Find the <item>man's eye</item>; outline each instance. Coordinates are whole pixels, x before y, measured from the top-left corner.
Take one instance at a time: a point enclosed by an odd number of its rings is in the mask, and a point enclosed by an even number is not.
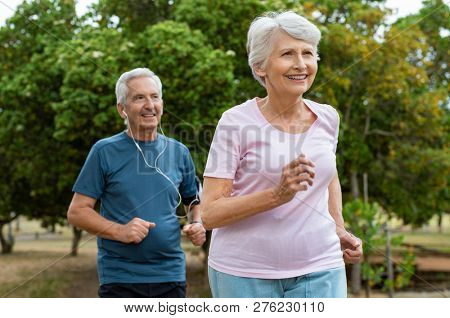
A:
[[[283,56],[287,56],[292,55],[292,52],[288,51],[288,52],[283,53]]]

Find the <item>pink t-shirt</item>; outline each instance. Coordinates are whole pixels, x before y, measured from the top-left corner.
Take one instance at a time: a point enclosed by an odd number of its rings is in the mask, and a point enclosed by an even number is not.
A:
[[[270,279],[288,278],[337,267],[344,265],[340,244],[336,231],[335,223],[328,210],[328,186],[336,171],[336,159],[335,154],[338,137],[339,115],[333,107],[308,100],[303,101],[317,115],[317,119],[305,133],[293,134],[283,132],[273,127],[261,113],[255,98],[224,112],[218,124],[207,160],[204,176],[209,177],[233,179],[232,196],[240,196],[264,190],[276,186],[280,179],[282,168],[302,153],[315,164],[315,173],[314,184],[305,191],[298,192],[292,201],[273,209],[263,212],[233,224],[213,230],[208,265],[218,271],[237,276]]]

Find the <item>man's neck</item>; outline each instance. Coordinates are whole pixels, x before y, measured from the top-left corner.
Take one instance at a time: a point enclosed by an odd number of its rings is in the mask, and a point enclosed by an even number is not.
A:
[[[153,141],[157,139],[157,128],[153,129],[154,130],[139,131],[139,129],[136,133],[134,130],[130,130],[130,128],[129,127],[126,131],[127,134],[132,138],[137,141]]]

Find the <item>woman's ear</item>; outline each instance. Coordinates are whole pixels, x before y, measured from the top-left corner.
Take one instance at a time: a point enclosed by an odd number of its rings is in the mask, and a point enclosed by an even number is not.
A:
[[[266,76],[266,72],[265,71],[261,66],[260,64],[254,64],[253,67],[255,74],[261,77],[265,77]]]

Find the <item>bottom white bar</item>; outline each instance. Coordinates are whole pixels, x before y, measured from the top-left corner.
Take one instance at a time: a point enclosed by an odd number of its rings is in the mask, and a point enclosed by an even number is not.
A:
[[[105,317],[109,318],[120,317],[231,317],[298,317],[347,317],[351,316],[368,318],[399,317],[430,317],[435,313],[438,317],[447,316],[450,308],[450,299],[442,299],[77,299],[19,299],[0,299],[0,312],[2,317],[7,318],[11,317],[56,318]]]

